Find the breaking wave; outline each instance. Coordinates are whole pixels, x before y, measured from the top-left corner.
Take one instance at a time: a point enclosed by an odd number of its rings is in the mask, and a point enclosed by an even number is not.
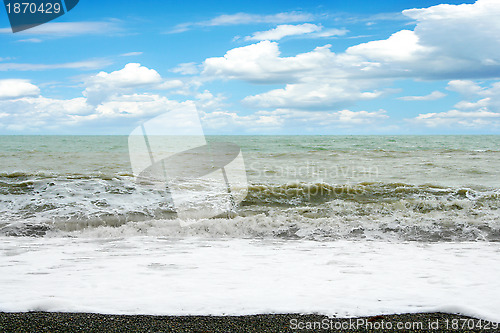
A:
[[[323,240],[351,238],[424,241],[500,241],[500,190],[488,188],[460,188],[436,186],[431,184],[419,185],[400,183],[383,183],[331,184],[325,183],[249,184],[247,197],[231,211],[215,217],[204,216],[202,211],[198,218],[186,221],[179,219],[166,193],[153,189],[138,187],[132,175],[126,173],[110,175],[99,173],[89,175],[12,172],[0,174],[0,234],[14,236],[44,236],[57,235],[103,237],[120,237],[149,234],[164,237],[261,237]]]

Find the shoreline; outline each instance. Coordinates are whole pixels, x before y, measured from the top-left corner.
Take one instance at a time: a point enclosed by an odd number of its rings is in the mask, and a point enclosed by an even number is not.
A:
[[[0,332],[176,332],[318,332],[385,332],[389,331],[406,332],[478,332],[497,331],[500,324],[462,315],[436,312],[430,313],[414,313],[382,315],[368,317],[346,318],[329,317],[324,315],[310,314],[267,314],[232,316],[211,316],[123,315],[88,313],[54,312],[0,312]]]

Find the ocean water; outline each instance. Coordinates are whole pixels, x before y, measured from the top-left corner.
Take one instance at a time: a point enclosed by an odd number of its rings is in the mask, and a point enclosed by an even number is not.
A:
[[[211,190],[187,179],[185,183],[201,192],[200,199],[191,203],[198,214],[186,221],[178,217],[166,191],[137,184],[130,163],[126,136],[0,136],[0,311],[24,311],[36,309],[54,311],[85,311],[110,313],[193,314],[240,314],[274,312],[314,312],[344,316],[440,310],[460,312],[500,322],[500,136],[207,136],[208,142],[231,142],[241,147],[248,181],[248,193],[244,200],[225,213],[213,216],[202,208],[201,201],[215,195]]]

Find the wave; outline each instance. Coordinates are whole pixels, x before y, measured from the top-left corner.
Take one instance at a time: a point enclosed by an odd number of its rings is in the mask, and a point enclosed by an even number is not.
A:
[[[444,187],[432,184],[416,185],[401,183],[364,182],[355,184],[304,183],[297,182],[296,183],[280,184],[253,184],[249,186],[249,194],[245,200],[245,204],[271,204],[294,205],[298,203],[321,203],[337,199],[359,202],[380,202],[385,203],[396,202],[405,199],[444,199],[443,203],[450,202],[457,199],[466,199],[471,202],[482,203],[488,201],[497,202],[500,198],[500,191],[495,189],[477,189]]]
[[[416,185],[401,183],[382,183],[368,182],[353,184],[304,183],[299,182],[283,184],[255,183],[249,185],[247,197],[231,211],[212,218],[201,210],[198,218],[187,221],[179,219],[166,193],[153,189],[138,187],[130,174],[59,175],[11,173],[0,175],[0,233],[12,236],[42,236],[55,234],[109,236],[152,234],[167,237],[193,236],[208,237],[262,237],[324,239],[352,238],[413,240],[420,241],[500,241],[500,189],[443,187],[431,184]]]

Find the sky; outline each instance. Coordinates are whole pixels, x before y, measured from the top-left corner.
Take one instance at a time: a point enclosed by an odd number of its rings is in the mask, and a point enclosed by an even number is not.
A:
[[[12,33],[5,8],[0,8],[0,134],[38,134],[127,135],[143,122],[170,111],[196,105],[205,134],[219,135],[383,134],[500,134],[500,0],[456,1],[336,1],[257,0],[251,1],[163,1],[159,0],[123,1],[82,0],[70,12],[50,22],[22,32]]]

